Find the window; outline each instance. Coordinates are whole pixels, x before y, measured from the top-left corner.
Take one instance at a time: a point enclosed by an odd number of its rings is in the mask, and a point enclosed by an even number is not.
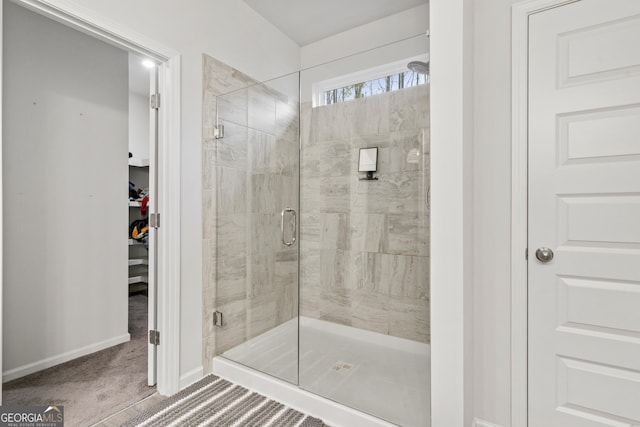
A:
[[[404,72],[387,76],[376,79],[341,87],[323,92],[322,97],[322,105],[328,105],[351,100],[411,87],[427,83],[427,75],[418,73],[408,70]]]
[[[407,65],[413,58],[405,60],[361,72],[355,73],[314,84],[314,106],[324,106],[366,97],[429,83],[429,75],[415,72],[407,69]]]

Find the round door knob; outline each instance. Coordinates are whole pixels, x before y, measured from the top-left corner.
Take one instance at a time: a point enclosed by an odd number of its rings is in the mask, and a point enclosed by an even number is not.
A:
[[[554,255],[553,251],[549,248],[545,247],[541,247],[536,250],[536,258],[541,262],[545,263],[549,262],[553,259]]]

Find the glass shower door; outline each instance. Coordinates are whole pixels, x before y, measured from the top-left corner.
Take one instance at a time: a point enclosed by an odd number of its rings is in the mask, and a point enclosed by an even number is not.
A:
[[[300,341],[299,384],[303,389],[405,427],[424,427],[430,425],[429,230],[430,217],[428,199],[430,159],[429,112],[428,40],[425,34],[305,70],[301,74],[301,90]]]
[[[216,353],[233,361],[296,384],[298,380],[298,253],[299,157],[299,74],[295,73],[265,83],[248,85],[241,89],[216,97],[217,121],[215,173],[211,173],[215,195],[206,208],[216,211],[215,252],[215,281],[216,285],[215,308],[218,313],[216,331]]]

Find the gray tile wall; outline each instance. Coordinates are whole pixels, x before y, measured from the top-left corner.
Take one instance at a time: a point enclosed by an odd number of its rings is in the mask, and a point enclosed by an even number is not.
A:
[[[301,133],[300,309],[302,315],[422,342],[429,342],[429,212],[427,201],[429,182],[429,86],[419,86],[372,97],[316,108],[307,103],[301,109]],[[357,171],[359,148],[378,147],[378,181],[359,181],[364,174]]]
[[[203,347],[204,366],[209,370],[211,358],[298,315],[297,247],[288,248],[281,243],[280,228],[280,212],[285,207],[298,208],[298,192],[299,102],[255,82],[251,78],[204,54],[203,133]],[[225,125],[225,138],[216,140],[213,135],[217,114],[218,123]],[[213,327],[212,313],[217,310],[224,314],[224,327]],[[287,78],[298,79],[296,75]]]

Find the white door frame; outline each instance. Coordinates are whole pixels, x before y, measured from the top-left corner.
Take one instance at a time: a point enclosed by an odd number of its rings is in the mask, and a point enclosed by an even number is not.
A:
[[[161,344],[158,348],[157,369],[157,389],[160,394],[169,395],[176,393],[179,388],[180,262],[180,174],[181,152],[181,58],[178,52],[107,20],[76,3],[60,0],[55,2],[44,0],[12,0],[19,5],[125,50],[158,60],[160,78],[159,87],[162,98],[162,104],[159,112],[158,153],[158,211],[161,215],[161,227],[158,242],[157,308],[158,312],[158,328],[161,332]],[[2,329],[2,245],[0,241],[0,336]],[[2,221],[2,191],[0,187],[0,221]],[[2,365],[2,345],[0,340],[0,368]],[[2,109],[0,105],[0,132],[2,127]],[[2,41],[2,23],[0,19],[0,42]],[[2,149],[2,138],[0,133],[0,161]],[[2,55],[0,51],[0,67],[2,63]],[[3,92],[0,83],[0,97]],[[0,4],[0,18],[2,14],[2,8]],[[0,239],[3,232],[0,226]]]
[[[528,83],[528,21],[531,14],[568,4],[580,0],[526,0],[512,6],[512,120],[511,218],[511,426],[528,426],[528,270],[525,256],[528,245]]]

